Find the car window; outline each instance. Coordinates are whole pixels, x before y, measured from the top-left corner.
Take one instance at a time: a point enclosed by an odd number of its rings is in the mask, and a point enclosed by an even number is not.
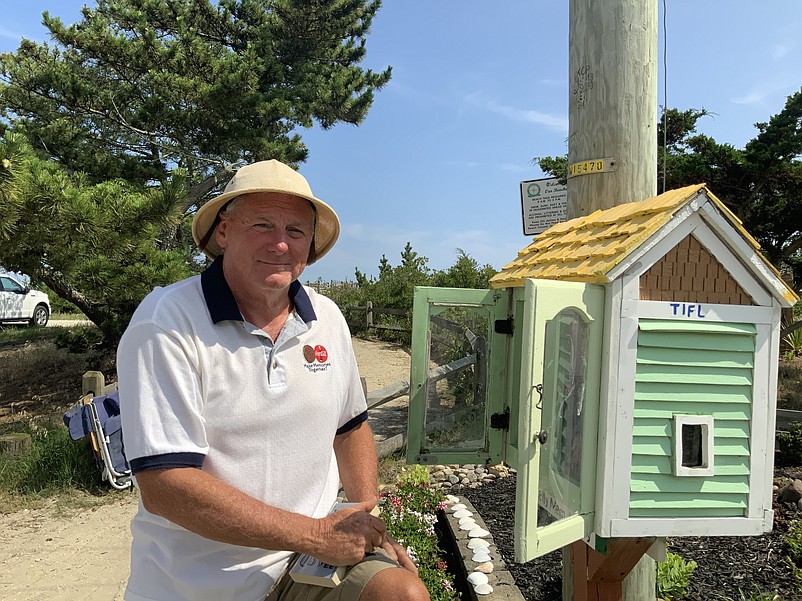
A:
[[[13,291],[11,292],[19,291],[23,290],[22,286],[15,281],[9,278],[4,277],[0,277],[0,289],[7,291]]]

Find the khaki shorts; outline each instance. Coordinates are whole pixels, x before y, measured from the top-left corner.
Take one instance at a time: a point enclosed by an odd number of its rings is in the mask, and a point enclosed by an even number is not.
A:
[[[379,572],[385,569],[399,567],[398,563],[392,559],[381,549],[376,549],[375,553],[370,553],[359,563],[349,569],[342,581],[337,587],[330,588],[294,582],[286,573],[279,581],[264,601],[357,601],[369,580]]]

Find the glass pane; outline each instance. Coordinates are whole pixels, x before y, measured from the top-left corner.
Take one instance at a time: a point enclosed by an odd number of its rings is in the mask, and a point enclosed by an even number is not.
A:
[[[682,466],[689,467],[703,467],[702,437],[702,424],[682,424]]]
[[[538,525],[541,526],[580,513],[580,494],[585,391],[587,364],[587,347],[588,327],[580,315],[575,309],[565,309],[546,325],[546,335],[541,429],[547,433],[540,458],[540,483],[539,504],[543,511],[538,511]]]
[[[486,450],[485,416],[487,377],[487,346],[490,318],[486,308],[460,307],[437,307],[437,312],[429,318],[429,376],[427,380],[424,447],[431,450],[446,449]]]

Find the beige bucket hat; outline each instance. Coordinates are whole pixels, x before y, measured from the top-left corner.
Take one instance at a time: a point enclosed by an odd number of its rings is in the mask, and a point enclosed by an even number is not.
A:
[[[247,165],[239,169],[227,185],[223,193],[204,204],[197,212],[192,223],[192,233],[197,246],[212,260],[223,252],[215,238],[214,231],[219,223],[219,213],[229,201],[240,195],[258,192],[272,192],[286,194],[308,200],[314,207],[316,211],[314,235],[314,261],[318,260],[332,248],[339,236],[340,224],[336,212],[327,204],[314,196],[306,179],[298,172],[277,160],[266,160]]]

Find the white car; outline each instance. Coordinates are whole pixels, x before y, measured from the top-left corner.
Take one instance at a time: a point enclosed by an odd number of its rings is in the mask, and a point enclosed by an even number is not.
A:
[[[0,273],[0,323],[13,322],[26,322],[31,325],[43,326],[47,324],[50,314],[50,305],[48,295],[44,292],[33,290],[28,286],[9,273]]]

